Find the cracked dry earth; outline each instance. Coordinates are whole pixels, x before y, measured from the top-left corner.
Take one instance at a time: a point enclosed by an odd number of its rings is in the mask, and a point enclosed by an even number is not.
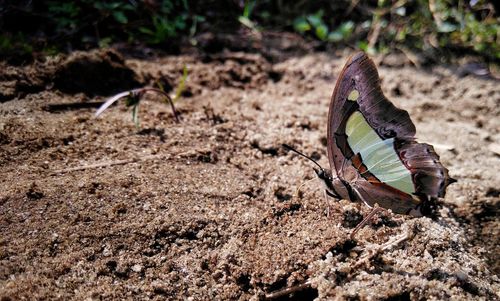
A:
[[[437,219],[417,218],[383,213],[352,240],[348,234],[369,210],[360,204],[325,199],[309,162],[281,148],[283,142],[311,155],[326,167],[326,123],[329,101],[337,76],[349,52],[337,54],[315,53],[271,63],[258,54],[226,53],[201,57],[194,55],[163,57],[148,60],[124,59],[114,51],[83,52],[19,68],[2,63],[0,78],[0,173],[0,300],[131,300],[135,299],[254,300],[276,297],[281,300],[444,300],[499,300],[499,247],[500,93],[498,81],[467,76],[460,79],[445,65],[424,69],[389,64],[387,58],[378,60],[384,93],[398,106],[408,110],[417,128],[418,140],[432,143],[457,182],[449,187]],[[96,102],[118,91],[159,82],[170,91],[177,85],[185,64],[189,71],[184,97],[176,103],[183,122],[175,123],[168,108],[155,96],[147,96],[140,108],[140,129],[136,129],[123,103],[110,108],[98,120],[93,118],[94,109],[56,109],[49,104]],[[307,282],[303,289],[280,297],[275,292]]]

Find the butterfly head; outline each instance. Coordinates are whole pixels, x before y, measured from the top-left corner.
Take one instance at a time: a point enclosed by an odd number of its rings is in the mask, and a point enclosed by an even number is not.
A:
[[[330,182],[334,179],[332,179],[332,175],[330,171],[323,168],[313,168],[318,177],[322,180],[326,182]]]
[[[283,144],[283,147],[296,153],[308,159],[314,163],[318,167],[313,167],[314,171],[323,183],[325,187],[327,194],[335,198],[345,198],[343,194],[338,193],[340,187],[345,190],[344,186],[341,181],[337,176],[334,176],[330,170],[324,168],[312,158],[304,154],[285,144]]]
[[[347,190],[346,190],[345,186],[342,182],[337,176],[333,175],[331,171],[323,168],[319,169],[313,168],[317,175],[323,183],[325,187],[326,193],[330,196],[337,199],[343,199],[348,198]]]

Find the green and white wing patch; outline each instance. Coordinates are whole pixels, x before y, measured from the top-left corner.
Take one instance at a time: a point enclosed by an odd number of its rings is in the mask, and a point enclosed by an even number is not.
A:
[[[394,148],[394,138],[384,140],[378,136],[374,129],[370,126],[360,111],[355,111],[347,121],[345,131],[348,143],[354,154],[359,153],[361,156],[363,164],[368,168],[366,169],[381,181],[399,190],[409,194],[414,194],[415,190],[410,171],[405,167]]]

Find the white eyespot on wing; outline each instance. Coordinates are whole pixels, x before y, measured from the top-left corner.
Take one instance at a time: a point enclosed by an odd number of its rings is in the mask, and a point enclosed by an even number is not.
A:
[[[359,91],[354,89],[354,90],[351,91],[347,98],[350,101],[357,101],[359,97]]]

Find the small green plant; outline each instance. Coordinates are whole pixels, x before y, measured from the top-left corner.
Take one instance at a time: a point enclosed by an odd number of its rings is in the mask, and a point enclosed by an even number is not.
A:
[[[130,21],[127,15],[132,12],[137,8],[134,5],[120,1],[97,1],[93,3],[93,7],[99,11],[103,16],[108,16],[108,15],[112,16],[115,21],[122,24],[126,24]]]
[[[117,94],[107,99],[101,107],[100,106],[94,116],[97,117],[101,114],[114,103],[121,99],[124,99],[126,107],[132,107],[132,119],[136,127],[139,128],[139,119],[138,115],[139,105],[140,101],[145,94],[149,92],[162,95],[165,103],[171,107],[176,122],[180,121],[176,110],[174,104],[182,95],[182,94],[185,89],[185,84],[187,80],[188,72],[187,67],[188,66],[184,65],[183,70],[183,74],[175,90],[175,94],[173,99],[165,92],[162,85],[158,83],[159,88],[148,87],[126,91]]]
[[[197,45],[197,40],[196,42],[195,35],[197,30],[198,24],[203,22],[207,19],[203,16],[199,15],[194,15],[192,18],[192,22],[191,26],[189,30],[189,40],[192,45],[195,46]]]
[[[125,99],[125,105],[128,107],[132,107],[132,119],[137,128],[139,128],[138,109],[140,101],[144,95],[148,92],[152,92],[164,96],[165,102],[170,105],[173,113],[174,119],[178,122],[180,121],[174,105],[172,100],[166,92],[161,89],[150,87],[146,87],[144,88],[136,89],[119,93],[107,99],[101,107],[97,111],[94,116],[97,117],[113,104],[117,101],[121,99]]]
[[[177,84],[175,95],[172,101],[174,103],[180,98],[185,89],[185,84],[187,79],[188,73],[187,67],[188,66],[184,65],[183,70],[183,74],[178,85]]]
[[[246,0],[244,6],[242,15],[238,17],[238,21],[245,26],[255,31],[257,31],[257,27],[255,23],[250,19],[251,15],[256,3],[256,0]]]
[[[335,42],[346,41],[351,35],[354,29],[354,22],[350,21],[347,21],[341,24],[334,30],[330,30],[328,26],[323,19],[324,14],[323,10],[320,10],[314,14],[308,15],[304,17],[300,17],[295,19],[294,24],[294,28],[297,32],[302,33],[312,32],[317,38],[323,41]]]
[[[57,29],[55,30],[62,32],[74,30],[79,26],[79,16],[81,12],[81,8],[75,3],[73,2],[47,1],[48,8],[48,12],[55,24]]]
[[[148,43],[153,44],[159,44],[165,42],[170,38],[175,37],[181,32],[185,32],[191,19],[189,12],[189,8],[186,0],[176,1],[172,1],[160,1],[158,11],[152,15],[151,24],[147,26],[143,26],[139,27],[139,31],[144,34]],[[196,21],[192,21],[193,24],[197,23],[201,20],[195,17]],[[192,26],[189,31],[193,30]]]
[[[157,15],[152,16],[152,28],[144,27],[140,27],[139,31],[147,36],[147,41],[151,44],[158,44],[164,42],[169,38],[177,36],[177,30],[183,30],[186,26],[186,15],[180,15],[175,18],[173,22],[168,20],[167,19]]]

